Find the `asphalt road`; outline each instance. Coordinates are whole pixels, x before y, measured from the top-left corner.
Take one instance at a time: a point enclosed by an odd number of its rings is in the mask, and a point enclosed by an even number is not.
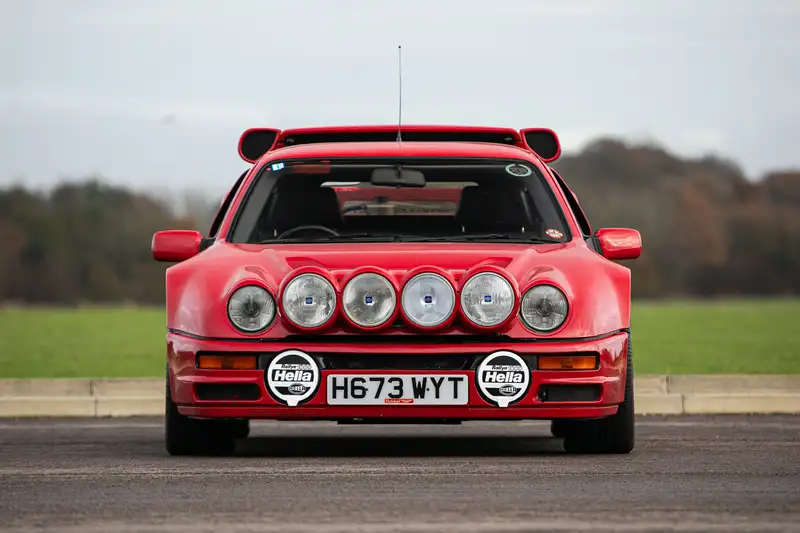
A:
[[[327,423],[260,423],[255,429],[234,458],[171,458],[164,453],[159,419],[0,421],[0,531],[148,532],[255,531],[285,532],[432,531],[484,532],[515,531],[800,531],[800,417],[748,417],[705,417],[639,418],[637,449],[629,456],[567,456],[543,423],[477,423],[458,426],[339,426]]]

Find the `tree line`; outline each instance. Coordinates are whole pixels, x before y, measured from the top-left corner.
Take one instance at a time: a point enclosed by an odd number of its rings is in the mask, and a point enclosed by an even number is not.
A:
[[[756,181],[749,181],[735,163],[715,157],[683,159],[657,146],[628,144],[614,139],[600,139],[574,154],[562,156],[554,165],[577,196],[594,227],[632,227],[641,230],[645,249],[640,259],[624,263],[633,269],[633,297],[650,297],[744,295],[800,295],[800,171],[773,172]],[[191,195],[186,214],[178,214],[172,202],[149,194],[107,184],[96,178],[62,184],[45,193],[16,186],[0,190],[0,302],[43,304],[113,303],[122,302],[157,304],[164,300],[164,264],[155,263],[149,254],[153,232],[163,229],[198,229],[205,234],[220,199],[207,200]]]
[[[734,162],[711,156],[694,159],[681,159],[656,146],[632,146],[617,140],[604,139],[590,144],[581,153],[564,157],[553,165],[570,185],[595,228],[613,226],[632,227],[641,231],[644,251],[640,259],[630,262],[634,297],[750,295],[792,295],[800,293],[800,171],[772,172],[755,181],[748,180]]]

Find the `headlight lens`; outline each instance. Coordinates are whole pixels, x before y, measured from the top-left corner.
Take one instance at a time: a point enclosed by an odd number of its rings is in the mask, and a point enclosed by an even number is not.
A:
[[[534,330],[544,332],[551,331],[559,327],[565,321],[568,311],[568,304],[566,296],[554,286],[542,284],[534,287],[527,291],[522,301],[520,314],[526,325]]]
[[[267,327],[273,320],[276,308],[274,300],[268,291],[261,286],[249,285],[237,289],[228,300],[227,311],[229,319],[236,328],[246,332],[257,332]]]
[[[455,306],[455,292],[451,284],[442,276],[432,273],[422,273],[413,277],[405,286],[402,293],[402,307],[408,319],[419,326],[428,327],[435,327],[445,322],[453,313]]]
[[[490,327],[500,324],[508,318],[513,310],[515,302],[514,290],[510,283],[503,277],[494,273],[485,272],[473,276],[464,285],[461,296],[461,309],[469,320],[480,326]]]
[[[396,306],[396,292],[387,278],[375,273],[363,273],[355,277],[348,283],[343,292],[343,306],[345,314],[356,324],[363,327],[376,327],[386,322],[392,315]]]
[[[285,287],[282,298],[283,309],[288,319],[300,327],[311,328],[320,326],[326,322],[333,316],[336,306],[336,293],[331,283],[322,276],[315,274],[301,274],[295,278]]]

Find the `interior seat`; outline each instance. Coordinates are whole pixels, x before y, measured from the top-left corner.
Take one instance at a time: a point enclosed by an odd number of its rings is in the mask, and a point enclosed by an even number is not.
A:
[[[316,184],[311,185],[299,183],[295,184],[282,185],[276,194],[269,214],[266,221],[270,232],[274,230],[279,234],[294,227],[312,225],[319,225],[335,230],[342,229],[342,219],[339,200],[336,191],[329,187],[321,187]]]
[[[464,229],[464,233],[514,233],[537,230],[538,226],[534,227],[534,221],[539,218],[532,215],[526,201],[526,191],[518,186],[508,187],[483,185],[485,186],[470,186],[463,189],[460,203],[456,216],[456,220]]]

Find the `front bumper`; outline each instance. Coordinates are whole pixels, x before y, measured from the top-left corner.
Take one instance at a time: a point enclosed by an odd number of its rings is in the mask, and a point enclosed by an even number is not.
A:
[[[398,419],[446,419],[457,420],[595,418],[613,415],[624,398],[628,333],[620,332],[600,339],[575,341],[429,344],[350,343],[330,342],[244,342],[197,339],[170,332],[167,337],[169,373],[172,398],[181,414],[201,418],[237,418],[291,420]],[[476,386],[474,369],[446,370],[371,369],[363,366],[357,369],[321,368],[319,390],[304,404],[292,407],[282,404],[268,393],[264,378],[264,363],[256,370],[205,370],[196,368],[198,353],[229,354],[259,354],[262,361],[268,361],[271,356],[287,350],[299,350],[316,357],[385,355],[402,353],[425,358],[465,357],[477,362],[492,353],[501,350],[510,351],[528,360],[542,354],[557,355],[593,352],[598,354],[599,366],[593,370],[531,370],[530,388],[518,402],[507,407],[497,407],[484,400]],[[468,383],[468,403],[460,406],[383,405],[327,405],[327,375],[334,372],[338,374],[467,374]],[[561,401],[543,396],[542,391],[553,385],[571,385],[594,386],[598,396],[588,401]],[[246,399],[212,399],[198,394],[198,388],[208,384],[248,385],[253,394]]]

